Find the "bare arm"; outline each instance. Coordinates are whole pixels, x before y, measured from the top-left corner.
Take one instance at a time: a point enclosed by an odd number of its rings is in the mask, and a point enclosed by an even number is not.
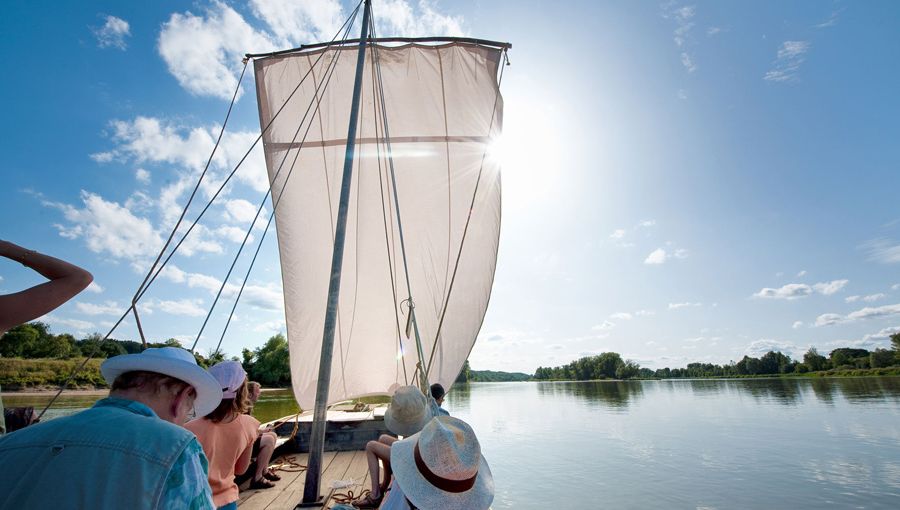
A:
[[[93,276],[87,271],[67,262],[29,250],[7,241],[0,240],[0,256],[16,261],[48,278],[50,281],[16,293],[0,296],[0,333],[15,326],[37,318],[51,311],[64,303],[87,287],[93,280]]]
[[[241,454],[237,460],[235,466],[235,474],[238,475],[245,473],[249,467],[251,462],[251,456],[252,452],[253,442],[247,447]]]

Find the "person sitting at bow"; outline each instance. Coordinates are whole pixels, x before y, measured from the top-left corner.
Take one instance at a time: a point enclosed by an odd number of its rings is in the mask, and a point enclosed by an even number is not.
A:
[[[392,397],[390,406],[384,416],[384,422],[389,431],[397,435],[408,436],[420,431],[425,424],[434,416],[433,408],[426,399],[423,393],[415,386],[404,386],[397,389]],[[391,480],[392,470],[390,460],[391,445],[398,439],[393,436],[381,435],[377,441],[369,441],[365,448],[371,482],[371,491],[363,497],[352,502],[353,506],[360,508],[377,508],[384,496],[385,491]],[[380,477],[379,460],[384,467],[384,477],[382,482]]]
[[[187,423],[184,427],[195,434],[209,460],[209,484],[212,490],[213,500],[218,509],[236,510],[239,497],[239,490],[234,480],[235,474],[244,473],[250,465],[252,446],[258,434],[259,421],[244,413],[249,409],[248,384],[246,373],[238,361],[223,361],[209,368],[209,373],[217,380],[222,392],[222,399],[218,406],[201,417]],[[274,487],[272,483],[261,477],[253,479],[250,489],[262,489]]]

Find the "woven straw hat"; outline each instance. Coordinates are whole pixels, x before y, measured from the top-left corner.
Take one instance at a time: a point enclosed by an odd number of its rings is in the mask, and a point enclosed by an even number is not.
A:
[[[385,424],[390,431],[397,435],[408,436],[420,431],[433,416],[432,412],[423,393],[416,386],[404,386],[397,389],[392,397],[390,406],[384,416]]]
[[[395,479],[402,491],[416,507],[424,509],[459,510],[487,510],[494,499],[494,484],[489,466],[481,455],[480,446],[472,428],[461,420],[448,416],[441,416],[431,420],[419,433],[394,443],[391,448],[391,463]]]

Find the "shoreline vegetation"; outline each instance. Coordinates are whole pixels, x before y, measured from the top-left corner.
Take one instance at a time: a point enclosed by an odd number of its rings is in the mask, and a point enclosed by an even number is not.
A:
[[[585,357],[557,367],[538,367],[534,374],[471,369],[467,360],[455,382],[575,381],[647,379],[715,379],[793,377],[863,377],[900,376],[900,332],[891,336],[892,349],[875,349],[837,348],[824,357],[814,347],[808,350],[801,361],[796,361],[781,352],[771,351],[758,358],[746,356],[739,361],[723,365],[704,363],[690,363],[684,368],[650,370],[611,352]],[[52,334],[48,325],[38,322],[16,326],[0,337],[0,386],[4,394],[53,393],[64,383],[89,355],[94,355],[67,386],[67,390],[87,394],[104,391],[107,387],[100,372],[100,365],[106,357],[141,351],[141,342],[110,339],[105,341],[96,333],[78,341],[70,334]],[[226,359],[240,361],[251,378],[271,390],[291,387],[288,343],[284,336],[279,334],[268,339],[264,345],[253,350],[243,349],[240,357],[219,353],[195,354],[198,364],[207,367]],[[171,338],[163,342],[149,343],[150,347],[183,346],[177,339]]]

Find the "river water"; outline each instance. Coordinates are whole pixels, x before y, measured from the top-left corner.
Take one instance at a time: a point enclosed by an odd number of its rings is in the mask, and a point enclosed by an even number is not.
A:
[[[900,509],[900,378],[682,380],[614,382],[477,383],[453,388],[444,405],[452,414],[472,424],[494,476],[496,494],[493,509],[601,508],[750,509],[833,508]],[[288,391],[265,392],[254,413],[263,421],[294,413],[297,407]],[[58,412],[69,413],[91,404],[97,397],[64,397]],[[6,405],[37,405],[49,397],[5,396]]]

